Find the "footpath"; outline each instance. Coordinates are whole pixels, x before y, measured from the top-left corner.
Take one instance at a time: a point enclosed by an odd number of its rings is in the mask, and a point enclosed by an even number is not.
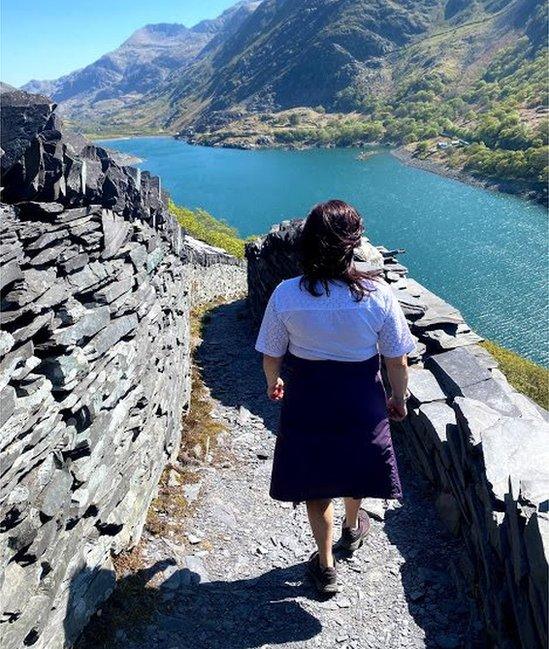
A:
[[[404,503],[365,502],[374,524],[365,545],[352,557],[339,557],[338,574],[344,590],[330,599],[320,598],[306,578],[306,562],[314,548],[304,508],[275,502],[267,496],[278,409],[266,398],[259,356],[253,349],[254,337],[243,300],[213,308],[209,315],[195,359],[212,400],[211,416],[222,428],[206,457],[187,468],[188,478],[181,486],[185,501],[178,519],[169,521],[166,535],[146,531],[138,548],[127,559],[113,597],[92,620],[77,649],[105,647],[132,649],[227,649],[311,647],[351,649],[435,648],[450,649],[482,647],[475,605],[457,590],[454,569],[463,547],[440,523],[426,483],[411,471],[395,437],[405,496]],[[338,526],[342,507],[337,503]]]

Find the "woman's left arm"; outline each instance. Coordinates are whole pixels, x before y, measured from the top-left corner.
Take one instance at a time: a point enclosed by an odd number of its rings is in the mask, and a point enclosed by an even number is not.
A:
[[[284,395],[284,382],[280,376],[280,372],[283,356],[277,357],[263,354],[263,367],[267,383],[267,393],[270,399],[274,401],[278,401],[282,399]]]

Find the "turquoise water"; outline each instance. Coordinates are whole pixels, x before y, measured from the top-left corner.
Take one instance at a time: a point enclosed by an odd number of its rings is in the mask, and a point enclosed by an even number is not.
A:
[[[190,207],[201,207],[236,227],[243,236],[262,233],[278,221],[305,215],[313,203],[334,197],[341,198],[355,205],[363,215],[368,235],[374,244],[405,248],[407,253],[400,258],[414,278],[460,309],[469,324],[482,335],[544,365],[549,365],[547,291],[548,281],[547,217],[542,207],[511,196],[491,192],[406,166],[385,151],[363,162],[356,159],[357,151],[350,149],[333,149],[297,151],[271,150],[247,151],[192,146],[170,138],[139,138],[102,142],[107,146],[138,156],[144,160],[140,166],[158,175],[177,203]]]

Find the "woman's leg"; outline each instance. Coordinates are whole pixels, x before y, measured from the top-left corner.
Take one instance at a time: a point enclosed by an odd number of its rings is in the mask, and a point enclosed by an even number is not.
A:
[[[345,519],[344,526],[354,529],[358,526],[358,514],[362,500],[360,499],[348,498],[344,498],[345,512]]]
[[[333,505],[331,500],[311,500],[306,503],[310,525],[318,548],[320,565],[323,567],[334,567],[332,551],[333,537],[333,524],[334,512]]]

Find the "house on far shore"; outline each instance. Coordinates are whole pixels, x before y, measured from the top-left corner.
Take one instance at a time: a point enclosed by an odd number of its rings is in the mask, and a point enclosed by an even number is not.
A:
[[[450,147],[458,147],[465,146],[469,145],[469,142],[465,140],[457,138],[450,141],[438,141],[436,145],[438,149],[446,149]]]

